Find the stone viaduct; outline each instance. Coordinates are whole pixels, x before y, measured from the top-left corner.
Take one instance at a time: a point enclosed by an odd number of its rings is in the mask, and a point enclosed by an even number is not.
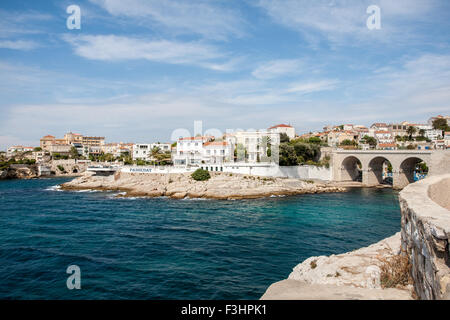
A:
[[[393,187],[400,189],[414,181],[414,170],[416,165],[423,161],[427,164],[431,172],[433,160],[432,160],[433,154],[438,151],[426,150],[342,150],[338,149],[331,152],[332,159],[333,181],[356,181],[362,175],[362,183],[368,186],[372,186],[380,184],[383,178],[383,163],[389,161],[392,166],[393,180]]]

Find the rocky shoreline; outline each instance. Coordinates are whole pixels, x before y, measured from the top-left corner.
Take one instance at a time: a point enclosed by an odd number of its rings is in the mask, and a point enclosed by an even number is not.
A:
[[[116,191],[125,192],[118,196],[132,197],[140,196],[149,197],[158,197],[165,196],[176,199],[191,198],[232,199],[249,199],[276,196],[282,196],[331,192],[345,192],[347,188],[325,183],[319,183],[311,181],[304,181],[297,179],[275,178],[269,178],[227,173],[211,172],[211,178],[207,181],[196,181],[192,178],[190,173],[164,174],[127,173],[118,172],[110,176],[96,176],[91,173],[87,173],[71,181],[61,185],[62,190],[84,190],[89,189],[93,190]]]
[[[393,259],[399,259],[401,250],[401,236],[399,232],[394,235],[369,246],[350,252],[337,255],[313,257],[308,258],[294,268],[288,279],[280,281],[271,285],[260,299],[267,300],[307,300],[311,299],[324,300],[352,300],[356,299],[361,300],[381,299],[386,300],[408,300],[413,299],[413,289],[411,284],[401,286],[399,285],[383,288],[383,270],[393,267],[388,264]],[[394,267],[399,264],[396,260]]]

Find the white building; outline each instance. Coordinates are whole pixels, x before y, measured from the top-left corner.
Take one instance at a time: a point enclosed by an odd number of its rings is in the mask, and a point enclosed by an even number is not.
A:
[[[280,143],[280,133],[271,131],[238,131],[233,134],[226,137],[227,142],[229,143],[239,150],[239,145],[243,146],[246,154],[245,161],[253,163],[264,161],[268,161],[267,156],[268,147],[267,144],[271,144],[271,150],[275,150],[274,146],[276,146],[276,151],[278,151],[278,146]],[[238,150],[238,161],[244,160],[244,155],[240,155]]]
[[[389,131],[389,126],[385,123],[375,123],[371,125],[370,129],[372,129],[374,131]]]
[[[433,141],[437,140],[442,138],[442,130],[431,129],[427,129],[426,131],[425,129],[425,137]]]
[[[444,145],[446,149],[450,149],[450,132],[445,132],[444,135]]]
[[[375,130],[374,135],[379,145],[380,144],[395,144],[395,140],[391,132],[387,131],[376,131]]]
[[[289,138],[290,139],[294,139],[295,137],[295,128],[289,125],[284,124],[281,124],[273,126],[269,128],[268,127],[268,131],[272,133],[279,133],[277,134],[285,133]]]
[[[169,143],[161,143],[157,142],[159,143],[152,143],[151,145],[151,149],[156,148],[157,148],[162,152],[170,152],[171,150],[171,144]]]
[[[32,147],[26,147],[19,145],[17,146],[12,146],[7,149],[6,155],[7,157],[11,157],[16,154],[21,153],[27,152],[31,152],[35,149]]]
[[[196,137],[190,137],[180,138],[177,143],[176,155],[173,156],[173,161],[174,165],[198,165],[202,163],[204,153],[203,144],[207,142],[212,141],[214,137],[208,136],[200,136]]]
[[[147,161],[150,155],[151,155],[152,145],[150,144],[134,144],[133,146],[132,155],[132,159],[135,160],[142,160]]]
[[[203,144],[203,156],[202,163],[209,164],[221,164],[225,162],[231,162],[234,156],[234,150],[231,144],[225,141],[210,141],[212,142],[207,142]]]

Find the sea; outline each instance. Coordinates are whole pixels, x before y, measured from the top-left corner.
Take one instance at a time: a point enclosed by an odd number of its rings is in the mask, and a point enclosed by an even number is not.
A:
[[[244,200],[221,200],[153,198],[119,198],[118,192],[82,191],[62,191],[59,185],[71,179],[54,178],[44,179],[0,181],[0,299],[251,299],[259,299],[271,284],[288,277],[293,268],[310,256],[338,254],[367,246],[400,231],[400,212],[397,192],[391,189],[355,188],[343,193],[326,193]],[[74,275],[79,281],[79,289],[71,287],[68,283],[74,284]],[[80,271],[73,274],[74,266]]]

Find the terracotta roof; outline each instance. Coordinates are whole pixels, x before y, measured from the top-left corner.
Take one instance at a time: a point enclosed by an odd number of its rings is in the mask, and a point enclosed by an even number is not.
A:
[[[181,140],[201,140],[211,138],[213,137],[201,136],[197,136],[199,137],[185,137],[178,139]]]
[[[272,129],[280,127],[288,128],[292,128],[292,126],[284,124],[280,124],[273,126],[267,129]]]
[[[203,145],[204,147],[211,146],[227,146],[228,144],[227,142],[223,141],[218,142],[212,141],[214,142],[208,142]]]
[[[383,130],[379,131],[375,131],[376,134],[392,134],[388,131],[384,131]]]
[[[373,126],[382,127],[386,127],[389,126],[385,123],[375,123],[373,124],[371,125]]]
[[[379,146],[377,147],[396,147],[396,144],[394,143],[382,143],[377,145]]]
[[[43,139],[48,138],[53,138],[51,139],[55,138],[55,137],[51,135],[47,135],[43,137]]]

